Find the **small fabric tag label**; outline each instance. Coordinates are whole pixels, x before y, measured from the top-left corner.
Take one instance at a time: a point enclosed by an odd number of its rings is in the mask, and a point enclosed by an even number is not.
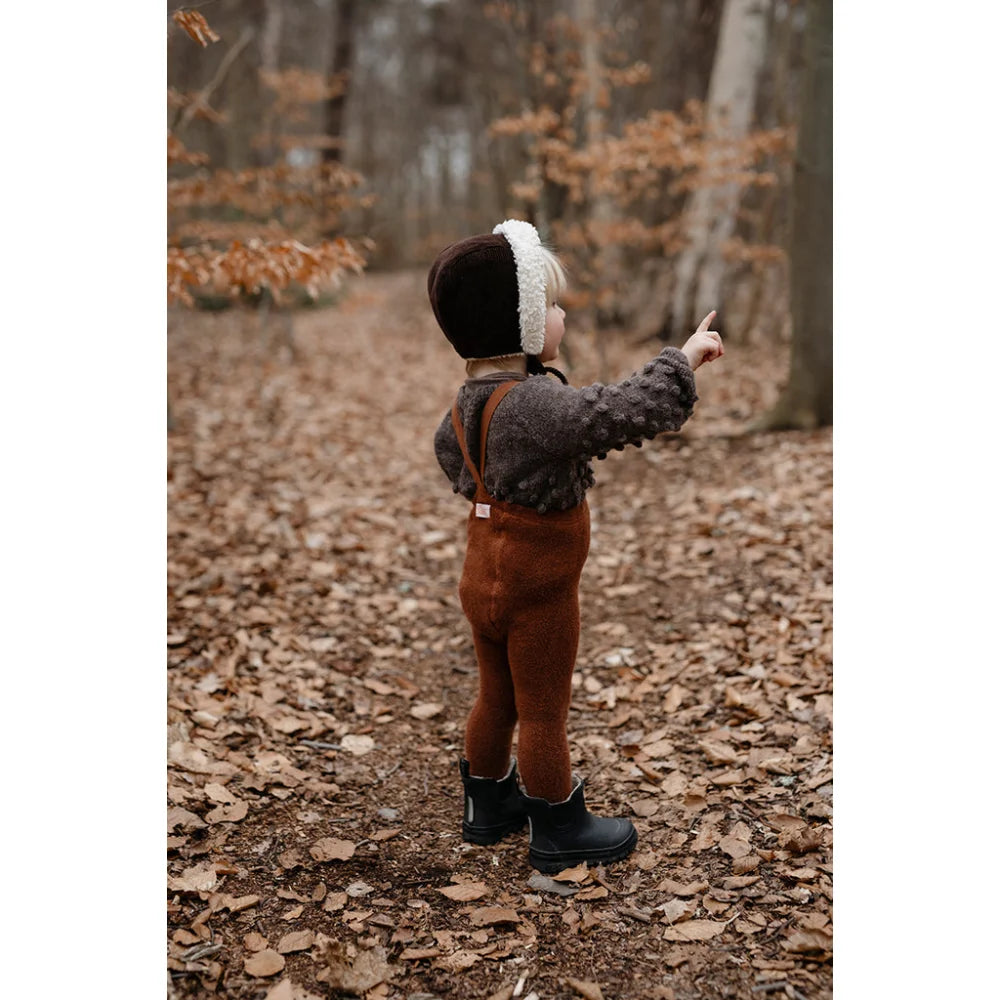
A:
[[[475,508],[476,517],[481,518],[490,518],[490,504],[476,503]]]

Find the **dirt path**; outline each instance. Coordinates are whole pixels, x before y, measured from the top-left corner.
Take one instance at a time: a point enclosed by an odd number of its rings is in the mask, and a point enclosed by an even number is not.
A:
[[[466,503],[452,494],[432,455],[431,436],[465,373],[425,308],[422,273],[370,276],[352,285],[338,307],[297,315],[294,359],[276,330],[262,335],[248,314],[184,315],[169,339],[173,418],[169,475],[169,956],[170,995],[297,1000],[304,997],[609,999],[831,996],[831,433],[736,436],[739,424],[773,398],[786,358],[730,346],[722,362],[699,371],[700,403],[684,431],[595,462],[592,550],[580,587],[583,624],[570,729],[574,768],[586,775],[593,808],[632,816],[640,845],[627,862],[534,884],[523,836],[486,849],[462,844],[457,760],[476,681],[471,645],[456,597]],[[653,352],[620,344],[609,347],[607,372],[568,318],[573,384],[628,375]]]

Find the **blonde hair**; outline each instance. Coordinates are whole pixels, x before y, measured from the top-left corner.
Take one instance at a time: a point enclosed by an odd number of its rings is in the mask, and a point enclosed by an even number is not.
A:
[[[567,280],[564,268],[555,253],[543,244],[541,248],[545,273],[546,293],[546,307],[551,307],[565,294],[567,287]]]

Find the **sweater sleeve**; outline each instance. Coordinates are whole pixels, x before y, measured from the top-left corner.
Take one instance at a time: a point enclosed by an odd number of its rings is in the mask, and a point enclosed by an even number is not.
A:
[[[453,491],[458,492],[458,482],[461,471],[464,466],[464,459],[454,431],[450,410],[444,417],[435,433],[434,440],[434,448],[436,457],[440,466],[452,484]]]
[[[551,379],[531,378],[521,390],[522,403],[517,412],[522,431],[553,458],[568,459],[604,458],[611,448],[621,450],[628,444],[641,446],[643,438],[651,439],[664,431],[677,431],[691,414],[697,398],[693,372],[684,353],[675,347],[667,347],[639,371],[618,383],[610,384],[595,383],[580,389],[560,384]]]

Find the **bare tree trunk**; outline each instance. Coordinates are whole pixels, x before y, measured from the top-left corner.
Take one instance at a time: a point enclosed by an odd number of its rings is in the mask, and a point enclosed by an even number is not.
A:
[[[552,13],[552,4],[547,0],[539,0],[527,5],[527,42],[524,52],[523,75],[523,93],[529,107],[537,112],[545,101],[545,81],[531,71],[531,52],[538,45],[546,51],[546,63],[551,65],[553,46],[547,37],[547,25]],[[547,177],[546,155],[539,151],[537,160],[532,166],[537,171],[540,184],[540,191],[536,202],[525,207],[525,216],[538,230],[542,241],[551,240],[551,223],[562,216],[564,205],[564,192]]]
[[[283,0],[265,0],[265,18],[260,38],[261,70],[263,74],[275,73],[279,67],[279,58],[283,21]],[[273,96],[265,105],[262,117],[261,132],[260,160],[265,166],[274,163],[278,151],[275,141],[275,104]]]
[[[602,79],[598,31],[598,14],[595,0],[576,0],[578,22],[584,33],[582,58],[586,82],[584,139],[587,146],[596,143],[606,134],[605,114],[600,106]],[[620,273],[621,252],[619,247],[608,242],[604,237],[604,232],[614,220],[615,210],[610,195],[596,190],[592,180],[588,180],[587,197],[589,221],[584,231],[589,231],[595,284],[599,289],[617,280]],[[597,301],[594,311],[594,317],[599,327],[608,325],[608,311]],[[603,338],[598,338],[602,367],[602,377],[606,377],[606,352]]]
[[[262,89],[259,75],[260,59],[258,29],[254,26],[262,23],[264,14],[262,0],[248,0],[240,5],[231,1],[228,5],[231,17],[238,18],[245,28],[234,48],[240,46],[240,52],[234,53],[225,69],[220,66],[220,76],[224,76],[224,105],[229,109],[230,119],[222,133],[225,147],[225,166],[236,171],[254,165],[257,161],[253,145],[263,101]],[[246,28],[252,33],[248,39]]]
[[[729,183],[698,188],[692,195],[685,212],[684,227],[688,244],[677,263],[668,327],[671,333],[693,329],[699,320],[712,309],[721,307],[721,290],[726,267],[721,248],[734,232],[741,191],[740,185]],[[766,51],[768,13],[772,0],[726,0],[706,107],[706,126],[710,138],[721,140],[725,146],[744,137],[749,132],[759,76]],[[710,158],[707,168],[709,175],[725,170],[718,155]]]
[[[600,99],[602,80],[602,66],[599,50],[599,35],[598,12],[595,0],[576,0],[577,23],[583,30],[582,60],[586,86],[583,103],[584,115],[583,142],[585,146],[598,142],[606,133],[606,122]],[[608,243],[603,234],[612,221],[615,211],[609,195],[596,190],[592,180],[588,178],[586,194],[586,210],[589,217],[582,228],[587,237],[592,286],[599,292],[615,281],[620,272],[621,253],[618,247]],[[598,376],[603,382],[609,379],[609,367],[606,338],[598,335],[595,339],[599,361]],[[608,313],[597,296],[591,308],[592,323],[598,330],[610,324]],[[571,357],[564,347],[563,352],[571,366]]]
[[[338,0],[336,8],[336,18],[334,44],[331,67],[332,76],[345,75],[344,89],[336,96],[325,101],[323,110],[326,135],[337,141],[330,149],[324,148],[322,155],[325,162],[342,162],[342,152],[344,109],[347,100],[349,83],[345,80],[353,62],[354,38],[354,25],[356,9],[356,0]]]
[[[833,423],[832,363],[832,0],[808,0],[802,93],[792,195],[792,220],[789,253],[792,338],[789,380],[774,408],[751,424],[748,430],[811,429]]]

